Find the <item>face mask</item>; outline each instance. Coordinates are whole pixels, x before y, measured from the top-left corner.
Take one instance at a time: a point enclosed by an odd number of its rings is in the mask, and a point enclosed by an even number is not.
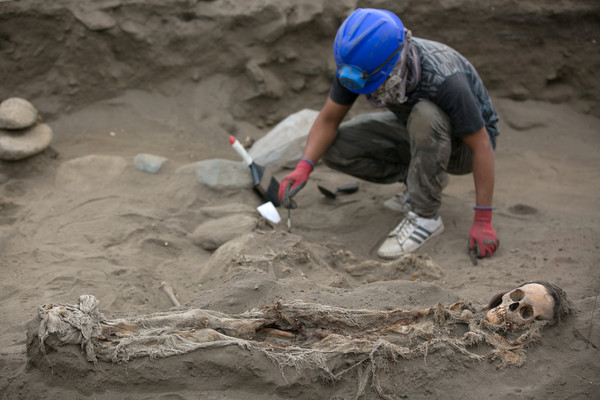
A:
[[[352,91],[359,90],[363,88],[369,80],[371,80],[385,67],[388,62],[390,62],[403,47],[403,43],[401,43],[399,47],[381,64],[372,72],[370,74],[361,68],[355,65],[342,64],[338,66],[337,71],[338,78],[342,86]]]

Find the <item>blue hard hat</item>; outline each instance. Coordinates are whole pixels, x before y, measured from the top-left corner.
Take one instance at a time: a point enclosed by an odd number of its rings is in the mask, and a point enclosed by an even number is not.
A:
[[[401,50],[404,43],[404,27],[400,19],[394,14],[386,10],[372,9],[357,9],[343,22],[337,33],[334,44],[334,56],[337,66],[337,76],[341,84],[352,92],[360,94],[372,93],[382,84],[391,72],[400,56]]]

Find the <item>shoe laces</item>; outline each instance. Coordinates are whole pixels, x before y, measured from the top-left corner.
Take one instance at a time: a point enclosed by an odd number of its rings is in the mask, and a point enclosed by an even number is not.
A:
[[[417,220],[417,216],[414,212],[409,212],[405,218],[390,232],[389,236],[397,236],[399,241],[403,242],[411,236],[414,231],[418,226]]]

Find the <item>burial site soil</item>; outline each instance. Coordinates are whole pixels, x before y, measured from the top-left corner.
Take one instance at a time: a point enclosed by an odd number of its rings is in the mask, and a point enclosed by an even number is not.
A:
[[[0,394],[7,399],[66,398],[189,399],[516,398],[594,399],[600,397],[600,268],[600,77],[600,4],[594,0],[481,2],[466,0],[422,1],[292,0],[210,1],[186,0],[16,1],[0,1],[0,100],[18,96],[31,102],[55,133],[47,150],[21,161],[0,161],[0,311],[4,319],[0,331]],[[240,160],[227,141],[230,134],[242,141],[258,140],[288,116],[305,109],[319,110],[325,101],[334,71],[332,44],[338,25],[357,7],[387,8],[397,13],[414,35],[443,42],[462,52],[480,72],[500,116],[493,223],[502,244],[496,254],[473,265],[467,253],[467,236],[472,220],[474,189],[471,176],[451,177],[440,210],[446,230],[410,257],[389,263],[376,257],[375,249],[402,217],[382,204],[401,189],[399,185],[377,185],[340,174],[319,163],[298,197],[289,232],[285,223],[271,224],[255,211],[262,201],[251,189],[214,189],[201,184],[193,173],[181,173],[181,167],[207,159]],[[86,349],[47,338],[45,356],[40,349],[38,306],[78,304],[80,295],[93,295],[106,322],[141,332],[140,321],[162,319],[165,333],[192,314],[215,325],[211,338],[193,336],[195,349],[176,355],[154,354],[134,357],[134,346],[113,354],[110,340],[103,349],[117,358],[88,361]],[[485,307],[493,295],[534,280],[554,281],[567,295],[571,312],[557,324],[535,323],[531,329],[510,333],[485,326]],[[199,245],[194,233],[200,225],[227,217],[240,224],[240,232],[211,250]],[[154,154],[168,160],[156,175],[131,167],[137,154]],[[334,187],[357,182],[359,191],[327,200],[316,186]],[[176,308],[161,288],[162,281],[173,287],[181,306]],[[374,110],[361,98],[349,116]],[[143,345],[146,352],[165,344],[158,341]],[[290,169],[273,170],[275,178],[282,179]],[[387,323],[402,314],[403,327]]]

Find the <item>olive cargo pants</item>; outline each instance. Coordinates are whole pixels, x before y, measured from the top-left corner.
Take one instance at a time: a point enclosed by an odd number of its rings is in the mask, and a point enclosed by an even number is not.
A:
[[[391,112],[382,112],[359,115],[340,125],[336,138],[323,157],[324,162],[331,168],[368,181],[378,183],[405,182],[414,212],[423,217],[433,217],[438,211],[441,205],[441,194],[448,181],[447,173],[460,175],[472,172],[472,156],[469,147],[459,139],[451,136],[452,127],[449,117],[433,103],[425,99],[414,106],[408,118],[406,125]]]

